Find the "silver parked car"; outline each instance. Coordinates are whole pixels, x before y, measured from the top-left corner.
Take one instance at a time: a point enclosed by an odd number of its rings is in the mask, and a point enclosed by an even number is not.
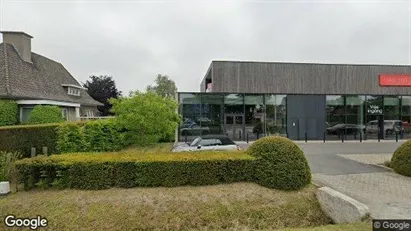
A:
[[[205,151],[209,150],[211,151],[216,150],[214,151],[231,150],[241,150],[241,148],[230,139],[228,137],[220,135],[205,135],[207,136],[202,136],[196,137],[191,143],[176,145],[172,150],[172,152],[196,151]]]

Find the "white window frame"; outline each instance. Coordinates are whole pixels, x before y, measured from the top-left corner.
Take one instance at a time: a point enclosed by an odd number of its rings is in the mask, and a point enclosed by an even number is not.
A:
[[[69,112],[67,108],[61,108],[62,116],[67,122],[69,118]]]
[[[94,111],[90,110],[86,110],[86,116],[91,118],[94,117]]]
[[[80,89],[71,87],[68,87],[67,90],[69,95],[80,96]]]
[[[22,106],[21,108],[20,106],[19,115],[19,121],[21,124],[23,117],[23,109],[32,109],[35,107],[33,106]]]

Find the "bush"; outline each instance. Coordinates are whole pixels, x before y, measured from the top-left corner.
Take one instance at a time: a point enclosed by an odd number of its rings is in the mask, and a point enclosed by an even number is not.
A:
[[[43,156],[17,161],[16,165],[21,177],[20,182],[24,183],[26,189],[37,187],[45,188],[50,187],[85,189],[103,189],[113,187],[122,187],[126,188],[139,186],[146,187],[154,187],[161,186],[170,187],[186,185],[205,185],[245,181],[249,180],[252,172],[252,157],[242,152],[202,152],[200,156],[198,153],[136,153],[126,154],[122,153],[96,154],[87,154],[83,153],[75,154],[53,155],[49,157]]]
[[[90,121],[86,123],[69,123],[59,126],[57,130],[58,139],[57,140],[57,147],[60,153],[85,152],[93,152],[116,151],[126,147],[131,143],[132,139],[128,139],[123,131],[121,131],[111,119],[104,120]]]
[[[18,106],[16,102],[11,100],[0,100],[0,126],[14,125],[18,123]]]
[[[61,153],[74,152],[78,152],[85,151],[85,144],[83,134],[81,128],[82,124],[70,123],[60,125],[57,129],[57,138],[56,142],[57,150]]]
[[[36,124],[53,123],[57,123],[64,122],[64,118],[62,117],[62,113],[60,108],[56,106],[48,106],[38,105],[34,107],[34,108],[31,112],[27,123],[30,124]]]
[[[127,98],[111,99],[110,102],[113,106],[112,111],[116,116],[114,120],[119,128],[122,128],[127,131],[127,138],[135,141],[142,145],[150,143],[157,142],[161,140],[170,139],[180,121],[180,117],[176,112],[178,105],[175,100],[168,98],[164,98],[152,92],[144,93],[136,92]]]
[[[93,121],[88,123],[84,126],[83,130],[85,145],[85,150],[91,152],[95,151],[99,152],[108,151],[117,151],[129,145],[126,141],[125,134],[120,132],[118,128],[115,125],[112,120],[100,120],[98,121]]]
[[[21,158],[21,154],[17,152],[4,152],[0,151],[0,181],[11,181],[15,182],[16,178],[16,172],[14,166],[15,161],[16,161]]]
[[[30,157],[32,147],[36,148],[38,154],[41,152],[43,147],[48,147],[48,153],[57,153],[56,144],[57,138],[56,129],[60,124],[43,124],[41,125],[22,125],[14,126],[0,127],[0,151],[13,152],[19,152],[25,157]]]
[[[248,148],[247,153],[256,158],[254,170],[254,180],[262,186],[284,190],[296,190],[308,185],[311,181],[311,172],[306,159],[301,149],[294,143],[287,138],[276,136],[271,136],[262,138],[256,141]]]
[[[407,176],[411,176],[411,140],[408,140],[399,147],[397,149],[394,153],[391,160],[390,167],[394,169],[397,173]]]

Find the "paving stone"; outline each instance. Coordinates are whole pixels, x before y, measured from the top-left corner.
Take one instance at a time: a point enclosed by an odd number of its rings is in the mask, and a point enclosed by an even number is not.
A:
[[[387,161],[390,161],[392,157],[393,154],[339,154],[338,156],[359,162],[367,164],[375,164],[380,165]]]
[[[399,175],[393,172],[384,172],[380,173],[369,173],[340,175],[335,175],[313,174],[314,182],[320,185],[327,186],[347,195],[367,205],[373,218],[380,219],[411,219],[411,178]]]

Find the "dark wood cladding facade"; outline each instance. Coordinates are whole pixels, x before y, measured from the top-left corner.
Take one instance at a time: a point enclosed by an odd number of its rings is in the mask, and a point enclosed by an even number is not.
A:
[[[211,71],[212,85],[212,92],[247,93],[267,93],[290,94],[356,94],[379,95],[411,95],[411,87],[393,87],[379,86],[379,74],[411,74],[411,66],[401,65],[357,65],[335,64],[283,63],[245,62],[213,61],[210,67]]]

